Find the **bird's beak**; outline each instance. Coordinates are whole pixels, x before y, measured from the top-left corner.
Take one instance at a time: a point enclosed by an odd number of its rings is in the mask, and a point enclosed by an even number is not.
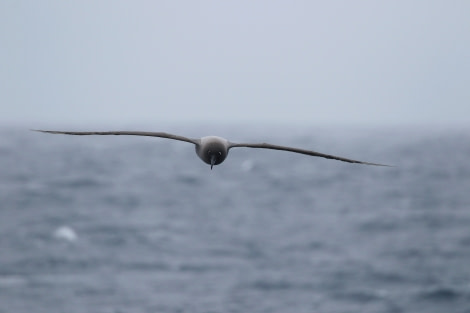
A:
[[[217,155],[213,154],[211,156],[211,170],[212,170],[214,163],[215,165],[216,160],[216,156]]]

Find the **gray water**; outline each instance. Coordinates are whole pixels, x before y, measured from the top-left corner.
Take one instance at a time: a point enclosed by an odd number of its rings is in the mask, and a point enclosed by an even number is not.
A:
[[[291,145],[362,160],[398,165],[393,168],[356,165],[276,151],[234,148],[225,162],[212,170],[198,159],[191,144],[155,138],[129,137],[75,137],[37,133],[22,129],[0,129],[0,312],[335,312],[470,312],[470,133],[468,129],[439,130],[355,129],[286,129],[241,129],[219,127],[216,134],[208,128],[182,128],[179,134],[195,137],[213,134],[225,136],[234,141],[262,141]]]

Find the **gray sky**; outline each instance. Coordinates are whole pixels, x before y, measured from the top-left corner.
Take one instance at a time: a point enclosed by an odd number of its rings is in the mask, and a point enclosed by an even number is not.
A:
[[[312,124],[470,124],[470,1],[407,1],[243,1],[0,1],[0,122],[5,123],[27,123],[35,125],[70,123],[74,125],[127,124],[170,122],[174,123],[237,122],[279,122]]]

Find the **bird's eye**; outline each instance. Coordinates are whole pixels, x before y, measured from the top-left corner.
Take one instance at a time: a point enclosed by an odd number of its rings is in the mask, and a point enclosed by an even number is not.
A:
[[[222,152],[219,151],[219,155],[222,155]]]

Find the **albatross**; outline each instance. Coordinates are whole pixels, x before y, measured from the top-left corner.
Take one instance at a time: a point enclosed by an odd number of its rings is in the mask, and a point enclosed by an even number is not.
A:
[[[64,131],[42,130],[32,130],[35,131],[53,134],[78,135],[120,135],[141,136],[158,137],[187,142],[195,145],[196,154],[205,163],[210,165],[211,171],[213,166],[221,164],[226,158],[230,149],[240,147],[279,150],[297,153],[312,156],[352,163],[377,166],[391,166],[383,164],[360,161],[333,155],[321,153],[315,151],[286,146],[277,145],[266,143],[237,143],[231,142],[224,138],[216,136],[207,136],[200,138],[190,138],[178,135],[161,132],[129,131]]]

